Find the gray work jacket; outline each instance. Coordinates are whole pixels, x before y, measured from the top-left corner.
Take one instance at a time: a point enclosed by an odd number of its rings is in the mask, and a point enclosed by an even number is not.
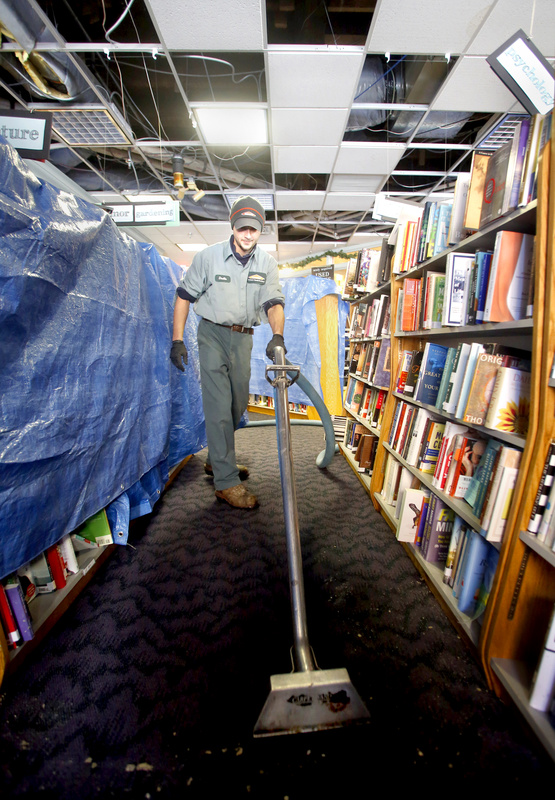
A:
[[[219,324],[230,325],[236,324],[252,327],[268,321],[263,306],[269,301],[277,301],[284,305],[284,296],[280,288],[278,267],[275,259],[257,246],[245,267],[235,258],[229,241],[225,241],[213,245],[197,253],[194,257],[191,265],[182,278],[179,284],[191,297],[196,298],[194,309],[198,316]]]

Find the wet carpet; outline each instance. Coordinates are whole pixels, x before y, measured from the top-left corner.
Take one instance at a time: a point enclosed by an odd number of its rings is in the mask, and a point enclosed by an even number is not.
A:
[[[340,454],[322,471],[314,463],[324,445],[322,428],[294,426],[292,436],[309,635],[318,665],[325,670],[344,666],[370,713],[370,723],[323,732],[254,739],[251,733],[270,689],[270,675],[290,672],[292,634],[282,496],[274,427],[247,428],[237,432],[237,458],[252,470],[248,486],[261,500],[258,510],[238,511],[215,501],[212,482],[203,471],[204,453],[191,458],[151,513],[132,527],[129,546],[118,548],[38,649],[1,687],[0,734],[2,796],[8,797],[83,798],[257,797],[272,800],[318,797],[367,798],[379,791],[430,790],[447,793],[545,789],[554,767],[513,708],[502,703],[489,689],[479,667]]]

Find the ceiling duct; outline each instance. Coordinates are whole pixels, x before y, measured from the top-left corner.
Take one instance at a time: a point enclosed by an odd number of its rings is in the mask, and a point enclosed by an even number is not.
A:
[[[404,80],[404,66],[401,62],[395,69],[389,68],[385,59],[379,56],[368,56],[365,61],[355,97],[354,102],[365,103],[384,103],[403,102],[405,93]],[[358,131],[384,123],[390,112],[386,109],[360,109],[351,112],[346,129],[348,131]]]
[[[0,29],[3,37],[20,45],[22,50],[15,52],[5,52],[0,55],[0,65],[21,83],[33,97],[64,102],[98,100],[84,77],[75,67],[68,54],[57,52],[32,52],[37,43],[55,43],[55,39],[31,6],[25,4],[24,9],[25,18],[22,17],[22,5],[20,0],[0,0]],[[91,74],[90,81],[96,82]]]

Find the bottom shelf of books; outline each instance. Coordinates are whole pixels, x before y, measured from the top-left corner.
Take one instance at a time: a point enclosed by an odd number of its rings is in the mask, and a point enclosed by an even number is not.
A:
[[[64,536],[62,540],[3,580],[0,586],[0,609],[2,648],[4,655],[4,672],[10,673],[22,659],[28,655],[50,630],[115,548],[104,510],[95,515],[76,533]],[[4,675],[0,671],[0,681]]]

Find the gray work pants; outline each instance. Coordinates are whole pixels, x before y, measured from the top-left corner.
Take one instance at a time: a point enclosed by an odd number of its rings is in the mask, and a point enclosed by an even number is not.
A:
[[[240,483],[236,463],[234,434],[248,405],[251,354],[253,343],[252,335],[236,332],[201,318],[198,328],[198,340],[202,395],[210,462],[213,468],[215,489],[222,490]]]

